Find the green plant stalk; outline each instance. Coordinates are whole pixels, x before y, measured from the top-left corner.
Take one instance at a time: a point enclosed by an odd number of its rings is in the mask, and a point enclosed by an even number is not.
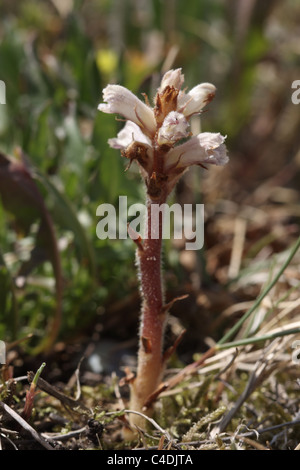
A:
[[[244,323],[252,314],[258,307],[262,301],[270,291],[276,284],[280,278],[284,271],[290,263],[300,247],[300,236],[295,245],[291,251],[288,257],[282,266],[277,274],[267,287],[263,291],[257,299],[253,305],[241,318],[221,339],[217,344],[217,347],[227,342],[234,334],[238,332],[240,328]]]
[[[43,370],[46,365],[46,363],[42,363],[42,364],[35,374],[35,375],[32,381],[29,389],[26,394],[26,398],[24,408],[22,413],[22,417],[27,421],[29,420],[32,414],[32,412],[34,404],[34,400],[36,393],[36,389],[39,378]]]
[[[43,362],[39,369],[37,371],[31,384],[34,388],[36,388],[39,378],[43,370],[46,365],[46,364],[47,363]]]
[[[256,315],[253,315],[247,325],[245,325],[245,329],[243,332],[243,337],[246,338],[251,334],[253,336],[259,329],[260,325],[256,325],[256,331],[253,331],[253,324],[255,323],[255,319]],[[274,274],[274,270],[276,267],[276,260],[274,259],[273,258],[269,269],[267,282],[265,283],[261,290],[262,291],[264,290],[264,286],[268,286],[269,284],[272,280]],[[260,323],[264,320],[262,319],[261,318]]]

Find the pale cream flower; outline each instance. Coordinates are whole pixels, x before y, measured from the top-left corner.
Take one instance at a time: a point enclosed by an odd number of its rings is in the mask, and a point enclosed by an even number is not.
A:
[[[194,114],[199,114],[202,110],[213,98],[215,96],[216,90],[215,86],[209,83],[203,83],[198,85],[193,88],[187,93],[181,92],[178,97],[178,111],[184,114],[188,118]]]
[[[159,197],[162,191],[170,192],[180,177],[190,166],[207,164],[224,165],[228,162],[228,157],[225,143],[225,137],[218,133],[205,132],[193,137],[188,129],[191,116],[202,112],[203,108],[212,100],[216,92],[215,86],[209,83],[203,83],[196,86],[187,92],[181,89],[184,82],[184,76],[179,68],[165,73],[156,94],[154,108],[150,107],[148,99],[145,104],[130,91],[119,85],[108,85],[103,91],[104,103],[99,105],[98,110],[108,113],[115,113],[124,117],[127,121],[124,127],[118,134],[116,138],[109,139],[110,146],[121,150],[123,156],[131,162],[135,160],[139,165],[148,190],[148,194],[153,198]]]
[[[161,81],[160,88],[159,86],[159,91],[163,91],[167,86],[172,86],[177,89],[180,90],[184,82],[184,76],[181,72],[181,68],[177,68],[179,69],[171,70],[167,71],[164,75]]]
[[[206,164],[208,163],[218,165],[225,165],[229,160],[224,142],[226,138],[219,133],[213,133],[205,132],[191,138],[184,143],[175,147],[168,152],[165,161],[165,170],[166,172],[174,170],[184,169],[193,165]]]
[[[131,121],[127,121],[125,125],[119,132],[116,138],[112,138],[108,140],[110,147],[117,149],[125,150],[133,141],[143,144],[149,147],[151,146],[151,140],[143,133],[138,125]]]
[[[119,114],[129,120],[140,126],[144,133],[150,136],[154,135],[156,128],[156,124],[153,109],[144,103],[139,99],[129,90],[119,85],[108,85],[103,91],[103,100],[106,101],[98,106],[98,110],[111,114]]]

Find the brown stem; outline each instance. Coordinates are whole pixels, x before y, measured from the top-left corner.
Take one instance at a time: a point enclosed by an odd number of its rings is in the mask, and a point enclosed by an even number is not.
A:
[[[162,236],[162,213],[157,218],[157,213],[154,204],[161,204],[166,201],[166,197],[161,197],[159,201],[154,201],[148,198],[147,203],[146,236],[143,242],[143,249],[137,249],[137,258],[143,303],[142,306],[139,345],[137,373],[136,377],[131,384],[131,399],[130,408],[136,411],[149,414],[152,410],[145,410],[144,405],[149,397],[158,386],[162,378],[164,365],[163,356],[163,341],[167,312],[163,309],[164,299],[161,266]],[[130,425],[136,425],[143,426],[143,418],[135,414],[130,415]]]

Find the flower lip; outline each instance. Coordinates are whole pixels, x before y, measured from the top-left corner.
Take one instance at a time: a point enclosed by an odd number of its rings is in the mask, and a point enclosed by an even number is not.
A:
[[[105,103],[99,104],[98,109],[103,112],[111,114],[119,114],[128,120],[133,122],[142,128],[145,134],[152,136],[154,135],[156,128],[156,124],[153,109],[148,106],[139,99],[130,91],[124,87],[119,85],[108,85],[103,91],[103,99]]]
[[[219,166],[224,165],[229,161],[226,148],[224,143],[226,138],[219,133],[213,133],[205,132],[193,137],[184,143],[171,149],[166,156],[165,165],[165,169],[167,172],[173,169],[177,170],[181,168],[183,170],[189,166],[207,163],[214,164]]]
[[[145,135],[144,135],[139,126],[131,121],[127,121],[125,125],[119,132],[117,136],[108,140],[110,147],[117,149],[125,150],[133,141],[143,144],[150,147],[151,143],[150,139]]]

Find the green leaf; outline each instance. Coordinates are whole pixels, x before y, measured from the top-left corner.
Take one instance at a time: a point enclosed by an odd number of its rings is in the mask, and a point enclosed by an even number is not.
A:
[[[24,234],[28,234],[31,226],[35,222],[39,222],[39,227],[34,246],[29,260],[22,264],[19,271],[19,275],[25,276],[35,267],[46,259],[51,261],[56,282],[56,308],[49,331],[48,336],[45,338],[44,347],[50,347],[55,340],[58,334],[61,322],[62,306],[62,278],[60,258],[53,222],[40,191],[25,160],[23,153],[18,161],[10,158],[3,154],[0,154],[0,193],[5,209],[14,215],[18,228]]]
[[[18,311],[13,281],[10,274],[5,262],[5,261],[0,249],[0,317],[4,327],[4,331],[2,331],[3,337],[7,335],[9,331],[12,336],[12,339],[16,339],[17,332],[18,318]]]
[[[89,240],[86,232],[79,221],[75,212],[69,201],[56,187],[47,176],[36,170],[36,177],[46,192],[48,197],[50,198],[49,203],[51,206],[49,209],[53,215],[55,222],[62,228],[72,231],[74,235],[74,240],[78,255],[80,258],[83,265],[88,269],[92,280],[96,270],[95,263],[95,259],[93,247],[91,241]]]

